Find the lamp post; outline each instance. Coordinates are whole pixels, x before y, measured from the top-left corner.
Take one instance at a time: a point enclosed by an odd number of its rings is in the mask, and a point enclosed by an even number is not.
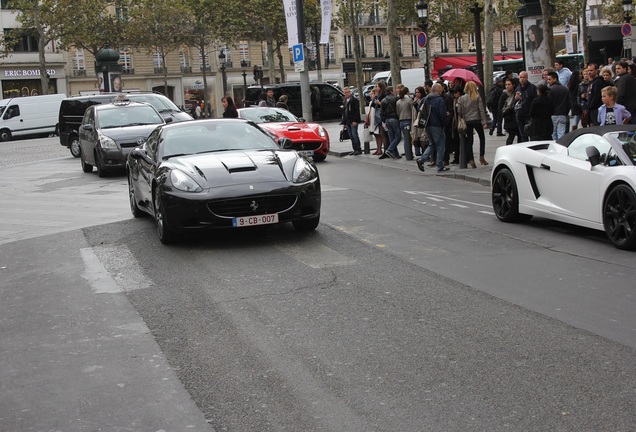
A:
[[[255,65],[253,68],[253,77],[256,84],[258,85],[260,81],[261,90],[263,90],[263,85],[262,81],[263,73],[262,68],[259,66]]]
[[[247,83],[246,78],[247,74],[246,73],[246,69],[248,65],[247,61],[244,59],[242,59],[240,64],[241,64],[243,80],[243,106],[245,106],[245,102],[247,94]]]
[[[227,89],[226,67],[225,62],[226,56],[223,49],[222,48],[219,55],[218,55],[220,67],[220,70],[222,74],[222,81],[223,95],[225,96]]]
[[[423,0],[419,0],[416,6],[417,10],[418,17],[420,22],[420,28],[425,35],[428,28],[428,7],[427,3]],[[429,44],[428,37],[426,37],[425,54],[425,61],[422,62],[425,64],[425,80],[430,79],[429,66]]]
[[[632,16],[631,15],[633,5],[632,4],[632,0],[623,0],[622,5],[624,13],[624,20],[626,24],[630,24]],[[629,35],[624,35],[624,43],[623,45],[625,54],[624,55],[625,58],[631,60],[631,52],[632,38],[631,31]]]

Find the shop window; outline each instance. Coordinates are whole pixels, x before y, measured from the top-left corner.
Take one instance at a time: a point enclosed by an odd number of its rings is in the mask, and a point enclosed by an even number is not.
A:
[[[12,29],[3,29],[4,33],[9,37],[12,42],[9,47],[12,52],[38,52],[38,39],[35,35],[35,30],[10,28]]]

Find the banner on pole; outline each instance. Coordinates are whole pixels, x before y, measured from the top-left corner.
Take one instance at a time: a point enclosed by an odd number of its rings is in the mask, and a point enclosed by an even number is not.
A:
[[[284,6],[284,10],[286,18],[286,22],[288,37],[288,47],[291,48],[298,43],[297,15],[296,6],[296,0],[283,0]]]
[[[332,15],[332,9],[331,0],[321,0],[322,14],[322,20],[321,31],[320,44],[330,44],[330,34]]]

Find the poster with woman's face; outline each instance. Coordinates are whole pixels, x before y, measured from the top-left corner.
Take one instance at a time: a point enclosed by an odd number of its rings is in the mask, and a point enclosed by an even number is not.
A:
[[[110,91],[113,92],[121,92],[123,87],[121,79],[121,75],[117,74],[111,74],[110,76],[111,82]]]
[[[543,39],[543,21],[541,16],[530,16],[523,18],[523,25],[525,36],[525,56],[526,66],[528,73],[528,79],[531,83],[535,84],[542,79],[542,72],[544,68],[548,66],[547,61],[547,54],[546,45]]]

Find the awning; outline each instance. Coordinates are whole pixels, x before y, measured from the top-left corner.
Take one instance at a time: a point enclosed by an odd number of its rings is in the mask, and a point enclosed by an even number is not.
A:
[[[437,76],[438,72],[441,71],[453,68],[465,68],[469,66],[477,64],[477,59],[475,55],[462,55],[460,56],[444,56],[436,57],[434,61],[434,66],[433,75]],[[500,55],[494,55],[493,59],[496,61],[503,60],[510,60],[523,58],[522,54],[507,54],[503,55],[499,54]]]

